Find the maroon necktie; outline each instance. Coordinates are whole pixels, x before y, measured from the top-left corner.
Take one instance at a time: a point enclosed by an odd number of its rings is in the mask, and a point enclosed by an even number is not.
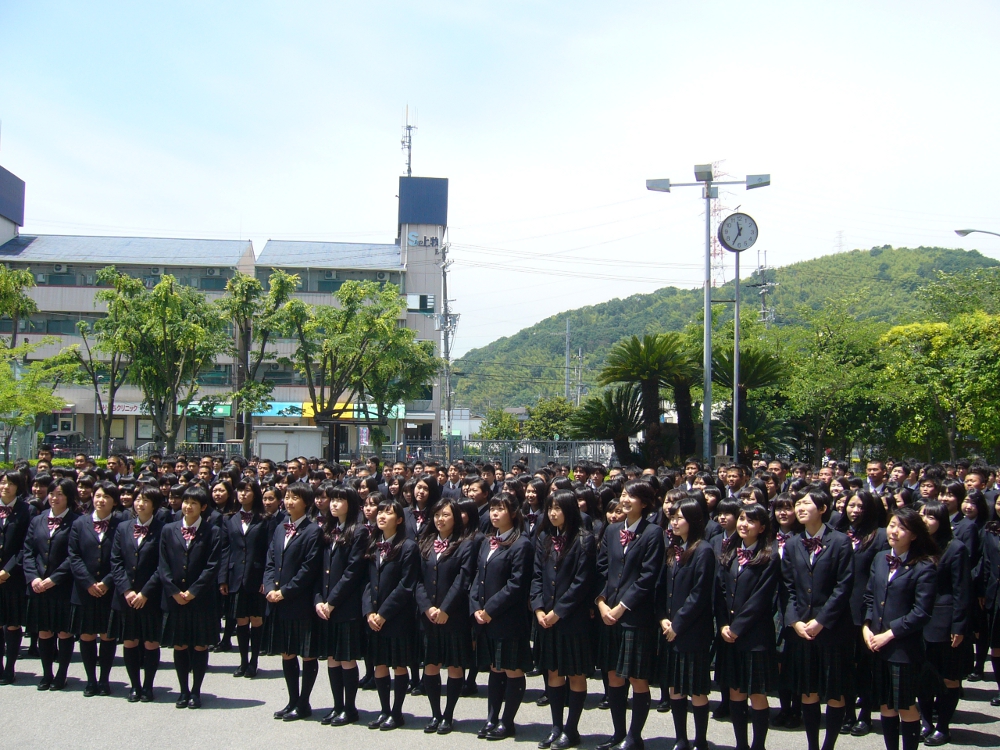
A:
[[[565,544],[565,537],[561,536],[553,536],[551,541],[552,545],[552,549],[558,554],[561,555],[563,551]]]
[[[822,548],[822,537],[813,537],[811,538],[803,538],[803,544],[808,554],[814,554],[818,555]]]
[[[753,551],[751,550],[740,548],[742,549],[737,550],[737,558],[740,567],[745,566],[749,563],[753,556]]]
[[[635,532],[622,529],[620,532],[620,541],[623,548],[628,546],[636,537],[636,533]]]
[[[250,524],[253,519],[253,511],[246,511],[240,510],[241,523]]]
[[[413,515],[415,519],[417,525],[420,526],[424,524],[426,515],[426,512],[422,510],[413,510]]]
[[[49,516],[47,520],[48,531],[51,532],[60,527],[64,519],[61,517],[55,517]]]
[[[490,551],[494,551],[498,549],[500,545],[500,539],[497,535],[490,538]]]
[[[680,563],[684,552],[684,548],[680,546],[674,546],[670,549],[672,549],[675,563]]]
[[[727,537],[722,540],[721,545],[721,553],[724,554],[727,552],[733,541],[733,537]]]
[[[433,543],[433,549],[436,554],[442,554],[448,549],[449,545],[449,540],[436,539]]]
[[[860,539],[856,532],[852,528],[847,530],[846,534],[850,541],[855,548],[859,543]]]
[[[108,527],[108,520],[102,520],[100,521],[94,521],[93,524],[94,532],[99,535],[105,533]]]
[[[890,573],[898,569],[903,564],[901,558],[898,557],[891,554],[886,554],[886,561],[887,561]]]
[[[196,528],[189,526],[182,526],[181,530],[185,542],[191,542],[195,537],[197,532]]]
[[[136,525],[133,529],[133,535],[135,540],[141,539],[147,536],[149,532],[149,527],[141,525]]]
[[[776,538],[779,546],[779,549],[783,549],[787,540],[791,535],[787,533],[781,532],[780,531],[776,534]]]
[[[283,524],[285,532],[285,537],[286,541],[292,537],[296,534],[297,530],[295,523],[291,522],[286,522]]]

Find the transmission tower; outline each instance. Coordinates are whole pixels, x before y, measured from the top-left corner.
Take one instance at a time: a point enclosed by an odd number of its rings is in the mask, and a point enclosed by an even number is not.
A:
[[[775,321],[775,307],[770,303],[769,296],[777,285],[775,278],[774,269],[767,266],[766,251],[764,251],[763,264],[761,260],[761,251],[758,250],[758,267],[755,273],[755,283],[746,285],[751,288],[757,288],[760,299],[760,308],[758,318],[768,329]]]
[[[719,287],[725,284],[725,264],[727,253],[717,239],[717,229],[720,223],[731,210],[729,206],[723,205],[721,191],[719,198],[711,202],[711,221],[712,225],[711,244],[712,287]],[[716,181],[732,176],[721,170],[721,165],[725,160],[713,162],[713,171]]]
[[[402,150],[406,153],[406,173],[407,177],[412,176],[412,131],[418,127],[409,123],[408,108],[407,104],[403,129],[403,133],[401,143]]]

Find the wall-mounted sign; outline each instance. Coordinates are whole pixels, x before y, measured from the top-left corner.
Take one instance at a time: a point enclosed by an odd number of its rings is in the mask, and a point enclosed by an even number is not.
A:
[[[436,237],[430,237],[426,235],[422,237],[416,232],[410,232],[408,235],[408,246],[420,246],[439,247],[439,239]]]

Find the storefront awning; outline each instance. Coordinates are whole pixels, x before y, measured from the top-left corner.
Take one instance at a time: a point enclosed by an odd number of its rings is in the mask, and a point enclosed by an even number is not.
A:
[[[375,422],[377,415],[376,407],[371,404],[349,404],[340,402],[335,405],[336,418],[360,420],[370,419]],[[387,416],[389,420],[403,419],[406,414],[405,405],[397,404],[391,408]],[[311,402],[301,403],[302,417],[312,418],[315,413]]]
[[[188,408],[187,416],[194,419],[201,418],[214,418],[229,417],[231,414],[231,403],[216,404],[212,407],[211,414],[206,413],[202,413],[199,401],[193,401]],[[177,414],[181,414],[181,408],[178,406]]]
[[[300,402],[271,402],[267,410],[263,411],[255,411],[252,416],[259,417],[286,417],[297,418],[303,416],[303,404]]]

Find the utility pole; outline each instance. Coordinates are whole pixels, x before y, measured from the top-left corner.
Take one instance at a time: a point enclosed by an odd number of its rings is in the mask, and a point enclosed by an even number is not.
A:
[[[564,397],[568,402],[570,399],[570,322],[567,317],[566,328],[565,357],[565,382]]]
[[[405,120],[403,128],[403,135],[401,141],[402,150],[406,152],[406,170],[407,177],[412,176],[411,164],[412,160],[412,130],[416,129],[416,125],[410,125],[408,115],[408,104],[406,110]]]
[[[580,407],[582,388],[582,373],[583,365],[582,348],[578,348],[577,367],[577,377],[576,400],[576,406]]]
[[[450,310],[450,301],[448,297],[448,269],[452,263],[447,258],[451,243],[444,243],[440,251],[441,256],[443,310],[439,323],[443,334],[443,351],[445,366],[445,384],[444,388],[445,412],[445,452],[446,462],[451,462],[452,410],[451,362],[450,357],[454,334],[457,327],[458,315],[453,315]]]

